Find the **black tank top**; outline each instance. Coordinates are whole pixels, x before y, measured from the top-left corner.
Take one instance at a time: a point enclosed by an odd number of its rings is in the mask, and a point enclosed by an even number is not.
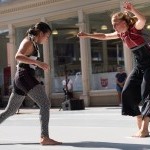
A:
[[[31,41],[33,43],[34,49],[33,51],[30,55],[26,56],[29,57],[34,60],[38,60],[40,58],[39,47],[38,46],[33,39],[32,36],[29,35],[29,37]],[[18,67],[24,68],[28,68],[36,70],[37,66],[32,64],[27,64],[19,62],[18,65]]]

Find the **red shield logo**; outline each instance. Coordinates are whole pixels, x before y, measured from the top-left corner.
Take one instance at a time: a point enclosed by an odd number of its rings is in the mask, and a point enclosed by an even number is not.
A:
[[[103,87],[107,87],[108,85],[108,78],[100,78],[101,86]]]

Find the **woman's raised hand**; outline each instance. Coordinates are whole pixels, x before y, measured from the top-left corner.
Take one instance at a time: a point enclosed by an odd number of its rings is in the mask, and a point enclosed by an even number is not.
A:
[[[133,12],[131,11],[134,9],[133,5],[129,2],[127,2],[127,1],[123,3],[123,8],[127,11]]]

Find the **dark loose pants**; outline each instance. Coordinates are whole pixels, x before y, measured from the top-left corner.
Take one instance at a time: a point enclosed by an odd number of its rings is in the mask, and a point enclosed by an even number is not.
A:
[[[149,116],[150,118],[150,50],[145,46],[144,46],[140,48],[134,51],[133,51],[135,58],[137,62],[137,65],[132,71],[128,77],[124,86],[122,93],[122,115],[137,116],[142,114],[142,116]],[[142,108],[140,112],[139,106],[140,102],[142,104]]]

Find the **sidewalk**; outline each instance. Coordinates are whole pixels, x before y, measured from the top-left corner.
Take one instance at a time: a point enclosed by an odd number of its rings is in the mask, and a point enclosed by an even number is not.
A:
[[[3,123],[0,127],[0,149],[3,150],[150,150],[150,137],[146,138],[134,138],[130,137],[137,131],[135,124],[135,118],[131,117],[123,116],[119,115],[121,110],[120,107],[93,107],[91,108],[86,108],[85,110],[75,111],[59,111],[59,109],[51,109],[50,124],[49,123],[50,129],[50,137],[63,142],[63,145],[59,146],[41,146],[39,143],[40,129],[38,112],[39,114],[39,109],[21,109],[20,114],[12,116]]]

